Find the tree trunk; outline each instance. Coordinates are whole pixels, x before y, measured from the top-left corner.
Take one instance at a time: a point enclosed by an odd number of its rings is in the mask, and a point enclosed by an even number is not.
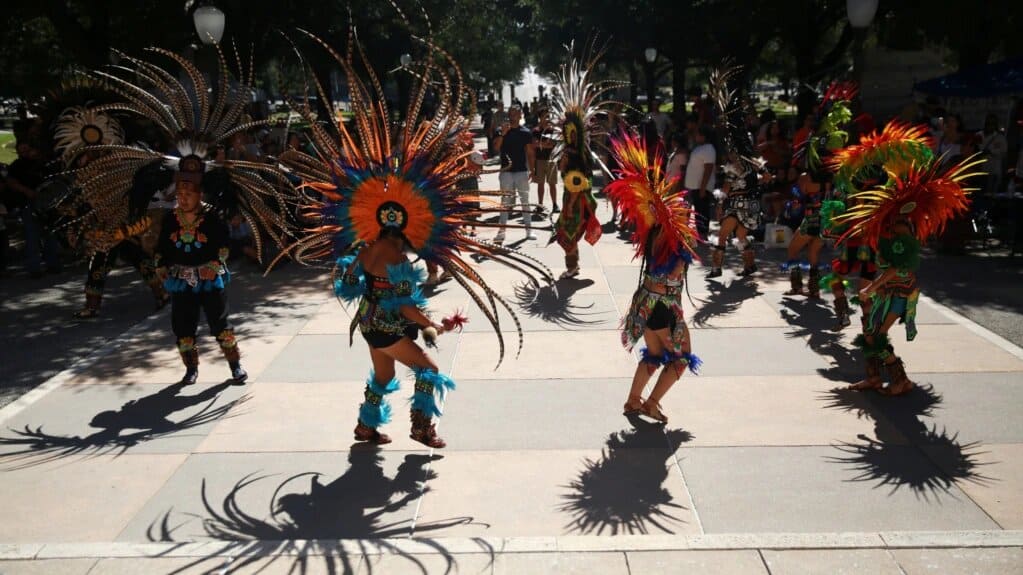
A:
[[[677,57],[673,60],[672,64],[673,114],[677,125],[683,125],[686,114],[686,109],[685,76],[687,67],[685,59]]]

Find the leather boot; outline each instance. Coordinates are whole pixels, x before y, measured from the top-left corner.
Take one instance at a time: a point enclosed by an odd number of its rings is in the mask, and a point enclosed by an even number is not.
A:
[[[431,417],[424,412],[419,410],[414,409],[410,411],[411,427],[410,438],[429,447],[436,448],[443,448],[447,444],[436,434],[436,426]]]

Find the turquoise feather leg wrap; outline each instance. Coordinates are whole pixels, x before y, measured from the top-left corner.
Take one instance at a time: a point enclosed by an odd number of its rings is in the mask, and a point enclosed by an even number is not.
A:
[[[415,377],[415,392],[412,398],[412,409],[422,412],[433,418],[441,416],[442,412],[438,403],[438,397],[442,402],[448,391],[455,389],[455,382],[449,377],[432,370],[433,369],[414,369]]]
[[[391,407],[385,396],[399,389],[400,385],[398,378],[393,378],[382,385],[375,380],[375,375],[372,371],[367,381],[364,394],[365,400],[359,408],[359,421],[368,427],[376,428],[391,421]]]

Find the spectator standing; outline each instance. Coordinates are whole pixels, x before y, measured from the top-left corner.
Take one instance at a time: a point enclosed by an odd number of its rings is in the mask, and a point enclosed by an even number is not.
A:
[[[666,175],[668,179],[677,179],[681,181],[685,174],[689,158],[689,152],[686,146],[686,138],[684,133],[676,132],[671,136],[671,150],[668,158]]]
[[[535,163],[535,150],[532,133],[521,124],[522,112],[519,107],[514,106],[509,110],[507,118],[495,138],[495,148],[499,151],[501,162],[501,170],[499,176],[500,188],[505,194],[502,198],[502,203],[506,210],[501,212],[498,223],[502,226],[506,224],[508,217],[507,209],[514,205],[516,194],[520,202],[523,224],[526,230],[526,240],[535,240],[536,236],[531,232],[531,214],[529,210],[529,198],[530,180],[533,175],[531,170]],[[502,244],[505,237],[503,226],[494,238],[495,243]]]
[[[45,166],[40,153],[36,148],[26,142],[18,142],[17,147],[18,158],[9,166],[6,185],[12,195],[14,204],[18,207],[23,225],[25,238],[25,262],[31,278],[36,279],[42,276],[42,260],[45,260],[48,273],[58,273],[62,270],[59,258],[59,246],[55,237],[44,229],[37,213],[33,206],[37,191],[45,177]]]
[[[993,194],[999,191],[1003,175],[1006,169],[1004,163],[1008,148],[1007,138],[1002,134],[995,114],[987,114],[984,129],[979,135],[980,141],[980,152],[984,154],[986,161],[984,169],[987,173],[986,184],[984,190],[986,194]]]
[[[491,115],[490,120],[490,131],[487,137],[490,145],[489,153],[495,153],[500,151],[499,147],[496,142],[497,134],[508,120],[508,116],[504,109],[504,102],[499,99],[496,103],[497,107]]]
[[[943,158],[942,163],[947,164],[950,159],[961,155],[962,125],[961,117],[957,114],[951,114],[944,118],[943,126],[940,135],[936,135],[935,144],[935,154]]]
[[[712,143],[712,134],[708,126],[700,126],[697,131],[695,141],[696,145],[691,151],[684,178],[684,186],[689,192],[689,199],[697,213],[697,230],[703,239],[707,239],[713,206],[713,191],[715,187],[716,151]]]
[[[775,177],[776,181],[787,182],[787,174],[792,153],[792,148],[784,136],[780,124],[776,121],[770,121],[767,126],[764,141],[758,147],[758,151],[766,163],[766,166]]]
[[[659,101],[653,99],[650,116],[656,127],[657,135],[666,146],[669,135],[671,128],[671,120],[670,116],[661,110],[661,105]]]
[[[556,189],[558,176],[557,165],[549,161],[556,142],[555,130],[550,120],[549,111],[542,109],[539,113],[538,125],[533,131],[536,163],[534,169],[535,177],[538,187],[538,204],[535,211],[542,216],[544,212],[543,204],[545,193],[545,188],[549,188],[552,206],[552,214],[560,211],[557,201]]]

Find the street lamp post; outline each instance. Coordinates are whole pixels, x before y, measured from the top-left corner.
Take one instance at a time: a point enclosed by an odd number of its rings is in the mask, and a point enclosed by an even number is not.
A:
[[[864,61],[864,45],[868,29],[876,13],[878,5],[878,0],[847,0],[847,15],[854,32],[853,64],[852,79],[858,85],[862,85]]]
[[[206,5],[198,7],[193,14],[193,20],[196,31],[202,43],[206,45],[215,45],[219,43],[223,36],[226,18],[224,13],[214,5]]]
[[[645,67],[645,71],[647,87],[647,98],[648,112],[651,113],[655,112],[654,106],[654,102],[656,98],[656,79],[654,75],[654,64],[658,54],[656,48],[652,47],[648,47],[644,51]]]
[[[207,4],[197,8],[193,13],[193,22],[197,35],[204,46],[218,46],[223,36],[226,20],[225,13],[212,4]],[[199,66],[200,71],[208,70],[208,90],[212,92],[215,88],[219,71],[219,66],[211,50],[207,49],[199,51],[196,62]]]

